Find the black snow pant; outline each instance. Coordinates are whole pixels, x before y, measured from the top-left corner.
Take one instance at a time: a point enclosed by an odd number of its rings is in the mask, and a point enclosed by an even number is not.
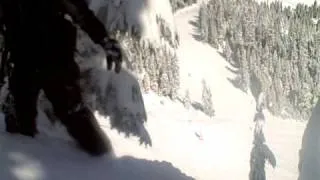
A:
[[[14,100],[14,107],[16,114],[16,127],[21,134],[33,137],[37,132],[36,122],[37,110],[37,103],[39,92],[42,89],[49,100],[52,104],[55,114],[65,126],[68,132],[78,143],[82,149],[92,155],[101,155],[111,150],[111,146],[109,140],[99,126],[97,121],[91,110],[84,104],[82,99],[79,78],[80,80],[80,71],[78,66],[74,59],[74,50],[76,38],[76,29],[75,32],[56,33],[60,35],[54,38],[61,42],[55,45],[53,40],[54,50],[53,54],[41,56],[46,58],[40,58],[37,54],[34,59],[26,52],[23,57],[18,54],[12,54],[12,61],[15,65],[9,80],[9,88]],[[70,41],[70,36],[75,40]],[[58,29],[63,29],[60,25]],[[65,39],[69,40],[61,43]],[[25,63],[26,59],[28,63]]]

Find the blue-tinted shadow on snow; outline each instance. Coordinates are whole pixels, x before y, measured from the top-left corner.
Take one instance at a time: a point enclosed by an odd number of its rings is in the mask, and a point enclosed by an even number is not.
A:
[[[1,180],[83,180],[105,180],[107,179],[114,180],[194,180],[195,179],[186,175],[176,168],[170,163],[163,161],[153,161],[135,158],[130,156],[116,157],[112,155],[100,157],[90,157],[75,147],[70,144],[66,140],[49,137],[44,135],[38,136],[34,139],[19,135],[10,135],[2,130],[0,133],[0,174]]]
[[[194,39],[201,42],[204,42],[205,39],[202,33],[201,34],[201,30],[199,22],[199,16],[195,16],[194,19],[188,21],[188,23],[192,25],[193,27],[193,33],[191,34]]]

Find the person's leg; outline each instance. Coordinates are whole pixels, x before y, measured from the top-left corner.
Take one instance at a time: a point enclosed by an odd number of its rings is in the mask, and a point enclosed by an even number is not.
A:
[[[49,77],[44,84],[44,91],[46,95],[51,102],[53,106],[55,112],[57,116],[65,126],[69,134],[75,139],[82,149],[92,155],[101,155],[110,151],[111,149],[111,145],[107,136],[102,130],[99,125],[94,115],[88,107],[84,104],[81,96],[81,92],[79,84],[79,68],[75,62],[70,60],[66,62],[65,67],[56,67],[54,71],[50,72]]]
[[[7,132],[13,131],[11,132],[17,131],[22,134],[28,136],[34,137],[37,132],[36,122],[37,110],[37,101],[39,90],[39,86],[35,72],[32,72],[32,70],[24,67],[15,67],[9,80],[9,89],[12,95],[11,99],[15,113],[15,117],[8,116],[6,120],[7,128]]]

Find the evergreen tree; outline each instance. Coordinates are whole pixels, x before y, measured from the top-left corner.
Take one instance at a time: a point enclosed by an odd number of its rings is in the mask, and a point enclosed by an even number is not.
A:
[[[208,87],[205,81],[206,80],[202,80],[202,102],[204,109],[204,113],[211,117],[215,116],[214,115],[214,112],[212,100],[212,96],[210,88]]]
[[[227,43],[226,41],[225,46],[223,52],[223,53],[225,57],[228,62],[232,62],[232,52],[231,48],[228,41]]]

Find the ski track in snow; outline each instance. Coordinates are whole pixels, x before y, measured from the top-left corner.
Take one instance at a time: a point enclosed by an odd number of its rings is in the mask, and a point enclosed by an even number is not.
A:
[[[201,102],[201,94],[202,90],[201,81],[203,77],[212,90],[212,98],[216,115],[211,119],[199,111],[192,109],[187,110],[179,103],[156,95],[152,93],[144,95],[145,106],[148,114],[148,120],[146,127],[152,139],[153,147],[139,146],[137,138],[126,138],[115,130],[111,130],[103,119],[99,120],[112,142],[115,154],[101,158],[91,158],[76,148],[66,134],[42,125],[40,128],[41,134],[34,139],[20,136],[6,134],[2,129],[0,137],[0,173],[1,179],[8,180],[58,180],[107,179],[124,180],[128,179],[137,180],[182,180],[197,179],[201,180],[218,179],[233,179],[244,180],[248,179],[249,167],[249,157],[252,146],[252,135],[254,108],[254,102],[250,95],[245,94],[231,85],[227,78],[234,78],[233,74],[226,69],[228,65],[215,49],[194,39],[192,34],[196,33],[193,25],[188,22],[195,19],[198,11],[198,4],[176,12],[175,19],[181,42],[178,52],[181,71],[181,93],[189,89],[192,100]],[[265,128],[267,143],[277,158],[277,168],[273,169],[267,165],[267,179],[278,180],[287,180],[297,179],[298,173],[298,151],[301,145],[301,137],[306,124],[300,122],[280,120],[267,114],[267,122]],[[197,137],[196,133],[201,134],[202,140]],[[0,127],[4,127],[3,120]]]

